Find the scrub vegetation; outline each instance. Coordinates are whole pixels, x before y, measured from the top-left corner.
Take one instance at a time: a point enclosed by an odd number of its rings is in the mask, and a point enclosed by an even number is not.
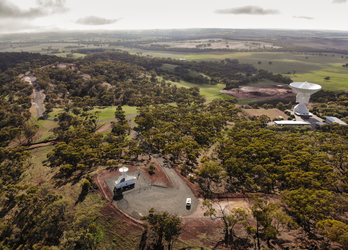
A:
[[[24,52],[4,52],[0,54],[0,158],[0,200],[0,247],[4,249],[172,249],[187,247],[213,247],[251,249],[302,247],[311,243],[314,249],[347,249],[348,206],[347,151],[348,147],[347,126],[335,124],[324,125],[316,130],[269,126],[270,118],[264,114],[256,116],[243,111],[234,97],[220,93],[220,89],[231,89],[249,85],[255,86],[288,84],[292,81],[307,81],[321,84],[325,90],[313,96],[310,111],[320,117],[336,116],[347,122],[348,94],[342,91],[346,89],[346,55],[335,49],[311,49],[278,44],[280,48],[259,48],[255,51],[194,51],[170,50],[154,48],[146,55],[142,44],[170,40],[168,34],[161,37],[130,37],[89,39],[85,37],[78,41],[61,42],[68,49],[86,56],[77,58],[68,58]],[[188,230],[196,230],[174,214],[152,208],[138,223],[131,220],[105,199],[99,191],[94,178],[99,171],[108,171],[123,166],[137,166],[150,158],[153,153],[164,157],[201,199],[205,217],[219,223],[220,227],[209,227],[219,236],[214,238],[207,231],[193,234]],[[249,208],[224,206],[220,198],[244,197],[250,201]],[[38,117],[31,97],[40,91],[45,95],[43,103],[45,111],[42,117]],[[40,46],[18,42],[2,43],[0,48],[33,48]],[[280,112],[293,103],[264,104],[265,109],[276,107]],[[109,133],[97,131],[107,120],[111,120]],[[243,108],[258,108],[257,104],[247,105],[251,100],[243,100]],[[22,79],[25,75],[37,78],[30,84]],[[164,53],[167,57],[152,57],[150,53]],[[117,50],[121,45],[132,53]]]

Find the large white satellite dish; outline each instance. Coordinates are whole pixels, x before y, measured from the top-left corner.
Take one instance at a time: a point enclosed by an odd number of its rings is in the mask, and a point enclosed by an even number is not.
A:
[[[294,82],[290,84],[290,87],[297,93],[296,98],[296,102],[300,104],[295,106],[294,111],[296,115],[308,116],[309,112],[305,104],[309,104],[310,96],[315,93],[319,91],[322,87],[319,85],[314,83],[310,83],[306,81],[307,82]]]

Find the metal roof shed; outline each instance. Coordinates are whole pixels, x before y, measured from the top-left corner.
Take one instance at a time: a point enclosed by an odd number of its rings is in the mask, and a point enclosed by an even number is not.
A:
[[[274,121],[276,127],[277,126],[301,126],[312,125],[309,122],[303,121]]]
[[[336,117],[325,116],[326,120],[327,123],[329,124],[333,123],[337,123],[341,125],[347,125],[347,123],[343,122],[343,121]]]

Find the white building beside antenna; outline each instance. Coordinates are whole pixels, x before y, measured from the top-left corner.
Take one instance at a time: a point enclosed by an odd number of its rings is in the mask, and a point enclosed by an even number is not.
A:
[[[294,113],[299,116],[307,116],[307,117],[311,116],[305,104],[308,104],[310,99],[311,95],[321,90],[321,86],[317,84],[313,83],[303,82],[294,82],[290,84],[290,87],[297,93],[296,98],[296,103],[300,103],[294,107]]]

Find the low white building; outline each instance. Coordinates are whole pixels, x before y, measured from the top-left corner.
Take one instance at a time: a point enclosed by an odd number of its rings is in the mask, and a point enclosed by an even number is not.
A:
[[[337,123],[341,125],[347,125],[347,123],[343,122],[343,121],[336,117],[325,116],[326,120],[326,123],[330,124],[333,123]]]
[[[311,123],[304,121],[291,121],[287,120],[289,121],[274,121],[275,126],[307,126],[307,125],[311,126]]]

